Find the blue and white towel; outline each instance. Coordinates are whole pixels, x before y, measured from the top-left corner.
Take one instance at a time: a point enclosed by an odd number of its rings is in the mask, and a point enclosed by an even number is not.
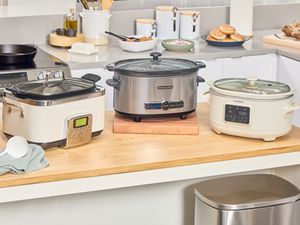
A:
[[[24,156],[20,158],[15,158],[11,156],[7,153],[0,157],[0,175],[2,175],[6,173],[12,173],[16,174],[21,173],[26,173],[34,171],[39,170],[48,166],[49,164],[44,151],[40,146],[33,144],[29,144],[29,148],[27,154]]]

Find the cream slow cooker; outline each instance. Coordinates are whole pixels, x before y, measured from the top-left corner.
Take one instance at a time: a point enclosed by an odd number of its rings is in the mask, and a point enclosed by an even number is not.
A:
[[[245,79],[241,78],[228,78],[218,80],[211,84],[210,85],[210,95],[209,106],[210,110],[209,117],[210,124],[215,132],[244,137],[262,139],[266,141],[273,141],[278,137],[288,134],[292,127],[292,119],[293,111],[300,108],[300,104],[294,104],[293,100],[294,92],[288,85],[278,82],[262,80],[259,80],[255,78],[249,78]]]
[[[101,78],[95,75],[88,74],[80,78],[57,78],[31,81],[19,83],[5,90],[3,106],[3,132],[8,135],[13,136],[17,135],[25,137],[29,142],[41,145],[45,148],[57,146],[64,147],[71,147],[81,145],[90,142],[93,136],[100,135],[104,127],[104,98],[105,92],[104,88],[94,84]]]

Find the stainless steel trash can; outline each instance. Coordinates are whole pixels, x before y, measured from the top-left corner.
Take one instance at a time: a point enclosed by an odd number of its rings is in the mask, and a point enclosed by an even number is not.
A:
[[[195,225],[300,225],[300,194],[300,190],[295,186],[289,182],[277,176],[265,174],[257,174],[253,175],[243,175],[221,178],[204,181],[196,185],[195,192]]]

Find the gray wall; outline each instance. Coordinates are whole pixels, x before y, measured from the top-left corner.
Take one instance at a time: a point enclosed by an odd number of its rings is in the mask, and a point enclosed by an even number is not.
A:
[[[52,16],[40,16],[24,17],[4,18],[0,18],[0,44],[11,43],[34,43],[36,44],[41,43],[45,43],[47,39],[47,36],[51,31],[63,26],[63,16],[54,15]]]

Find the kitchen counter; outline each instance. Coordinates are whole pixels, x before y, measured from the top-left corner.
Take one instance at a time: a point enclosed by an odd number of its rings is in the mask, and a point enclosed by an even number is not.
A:
[[[264,142],[261,140],[256,140],[215,134],[210,128],[208,121],[208,108],[206,104],[200,104],[198,109],[199,135],[195,136],[182,135],[178,136],[174,135],[147,135],[125,134],[114,134],[112,131],[112,125],[114,116],[114,112],[107,112],[106,119],[105,129],[101,135],[93,140],[90,144],[75,148],[67,149],[52,148],[46,151],[46,156],[49,160],[50,166],[42,170],[28,174],[14,175],[8,174],[0,177],[0,187],[9,187],[21,185],[67,180],[116,174],[129,173],[140,171],[145,171],[185,166],[240,159],[252,157],[268,156],[276,154],[296,152],[300,151],[300,128],[293,128],[291,132],[287,135],[278,139],[274,142]],[[2,146],[4,142],[4,135],[1,139]]]
[[[244,45],[239,47],[233,47],[229,48],[209,46],[204,40],[195,41],[195,47],[193,51],[181,53],[167,51],[158,43],[155,51],[163,52],[163,57],[176,57],[194,60],[210,60],[218,58],[233,58],[247,56],[275,53],[300,61],[300,51],[294,49],[263,43],[263,36],[281,32],[278,30],[269,30],[265,31],[258,31],[254,32],[254,38],[244,43]],[[107,46],[98,46],[98,53],[93,55],[88,56],[70,53],[65,49],[57,48],[46,45],[40,45],[41,48],[60,59],[68,63],[71,69],[80,69],[91,68],[104,67],[109,63],[124,59],[133,58],[149,57],[150,51],[142,52],[138,53],[126,52],[120,49],[116,40],[113,38]]]

